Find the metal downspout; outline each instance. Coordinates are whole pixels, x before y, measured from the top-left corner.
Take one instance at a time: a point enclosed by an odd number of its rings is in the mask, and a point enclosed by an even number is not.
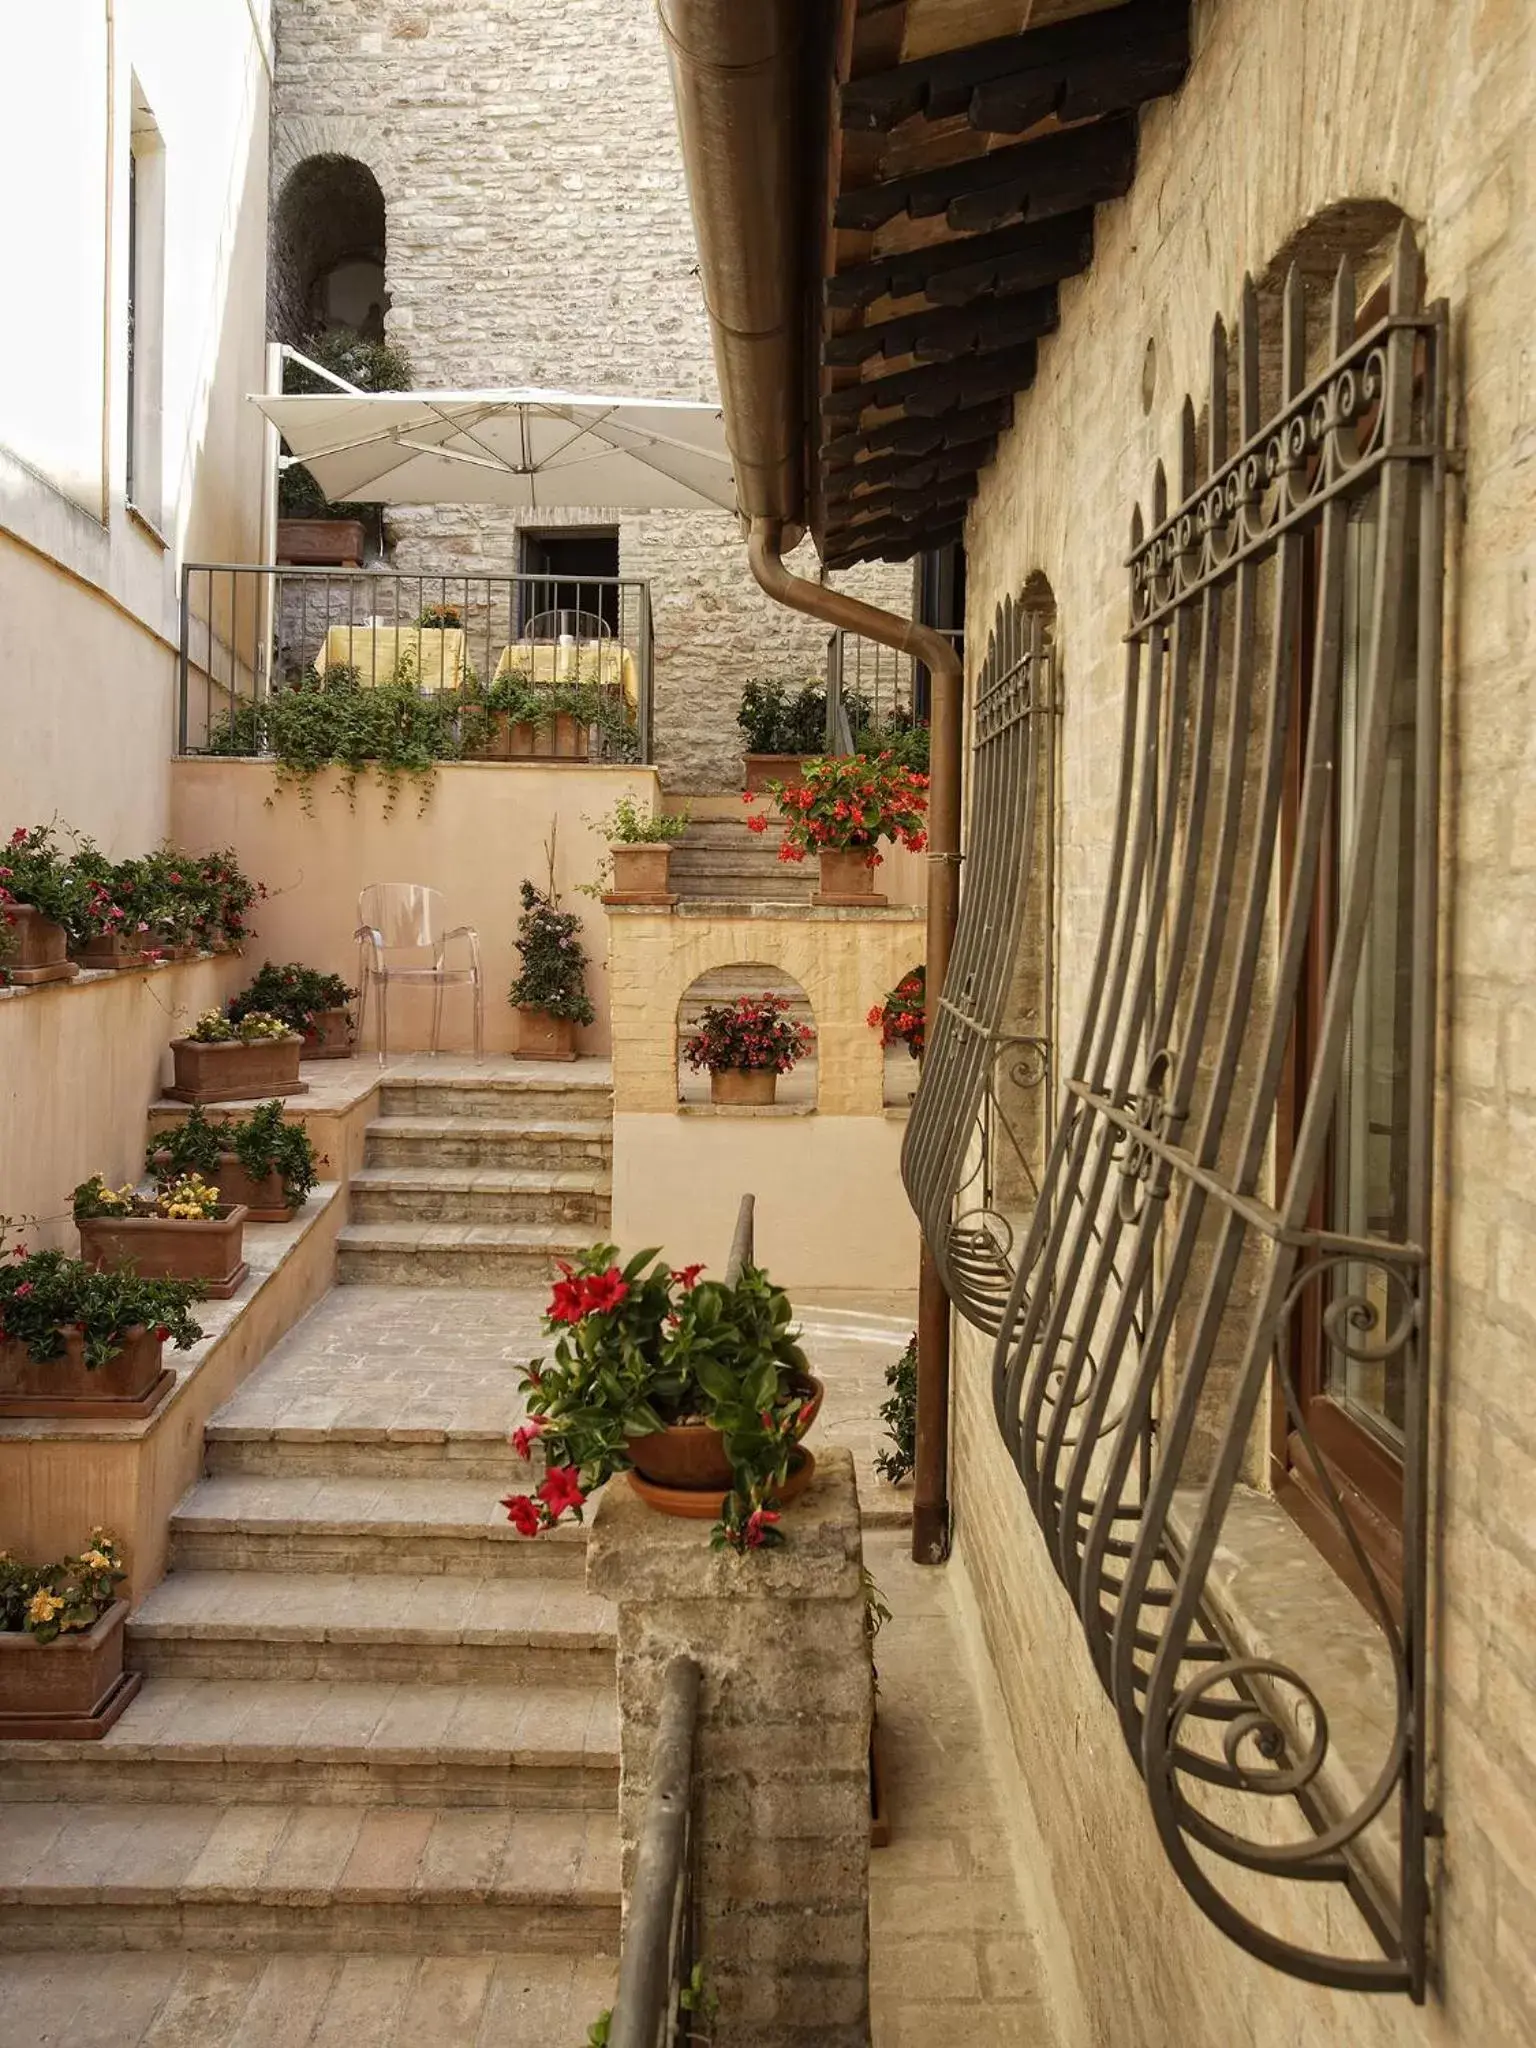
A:
[[[775,600],[835,627],[842,627],[910,655],[926,665],[931,675],[930,770],[926,944],[926,1030],[932,1043],[958,915],[961,784],[962,663],[953,646],[942,635],[914,621],[792,573],[782,562],[782,522],[766,518],[752,519],[748,556],[756,582]],[[918,1384],[912,1555],[918,1563],[942,1563],[947,1555],[949,1530],[948,1473],[950,1363],[950,1304],[926,1238],[921,1253],[918,1316]]]

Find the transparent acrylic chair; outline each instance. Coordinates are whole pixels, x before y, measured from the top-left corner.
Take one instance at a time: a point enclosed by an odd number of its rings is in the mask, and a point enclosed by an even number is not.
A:
[[[431,1051],[438,1051],[443,989],[449,986],[469,986],[473,992],[474,1057],[479,1060],[483,1053],[483,984],[478,933],[468,925],[445,929],[442,895],[430,887],[405,883],[378,883],[366,886],[358,897],[358,926],[355,936],[360,948],[358,1042],[361,1048],[371,983],[378,989],[378,1055],[381,1065],[387,1058],[387,994],[391,983],[434,987]],[[449,967],[445,955],[450,941],[467,942],[468,966]],[[430,964],[391,964],[390,954],[431,954]]]

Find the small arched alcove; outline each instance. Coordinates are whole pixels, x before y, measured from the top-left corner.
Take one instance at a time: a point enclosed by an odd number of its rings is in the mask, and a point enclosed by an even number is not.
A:
[[[920,1073],[919,1058],[924,1040],[925,975],[923,962],[917,961],[907,967],[869,1017],[870,1028],[881,1041],[883,1061],[882,1102],[887,1109],[906,1109],[915,1095]]]
[[[686,988],[678,1007],[676,1023],[676,1060],[679,1103],[689,1107],[707,1107],[711,1100],[710,1072],[690,1066],[686,1050],[708,1007],[769,995],[784,999],[789,1007],[783,1014],[789,1023],[816,1031],[816,1021],[805,989],[782,969],[767,964],[750,962],[724,964],[704,971]],[[814,1037],[809,1051],[789,1072],[778,1075],[775,1098],[777,1106],[804,1111],[817,1106],[819,1081],[818,1049]]]
[[[282,188],[274,214],[269,300],[270,326],[275,338],[300,347],[306,338],[342,329],[382,341],[388,301],[386,282],[386,211],[383,193],[372,171],[357,159],[336,153],[307,157],[294,168]]]

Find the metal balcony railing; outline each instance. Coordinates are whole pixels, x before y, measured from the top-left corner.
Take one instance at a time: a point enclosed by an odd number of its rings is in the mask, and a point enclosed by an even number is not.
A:
[[[929,714],[929,681],[927,668],[913,657],[843,628],[831,634],[828,645],[827,744],[830,752],[876,751],[882,739],[899,745],[903,734],[927,725]],[[964,636],[958,629],[945,631],[943,635],[958,647]]]
[[[575,712],[592,730],[599,759],[652,759],[653,638],[649,583],[636,579],[530,575],[500,576],[191,562],[182,571],[177,750],[183,754],[261,754],[268,751],[265,706],[284,692],[321,685],[364,688],[405,683],[423,694],[505,706],[529,696],[555,710]]]

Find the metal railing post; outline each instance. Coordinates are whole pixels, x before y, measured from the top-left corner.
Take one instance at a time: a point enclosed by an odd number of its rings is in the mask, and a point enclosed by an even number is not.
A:
[[[687,1924],[693,1755],[702,1679],[701,1667],[688,1656],[675,1656],[664,1671],[657,1731],[652,1749],[650,1783],[638,1844],[609,2039],[611,2048],[655,2048],[671,2039],[670,2016],[682,1983],[691,1972],[691,1930]]]
[[[189,728],[188,711],[189,678],[190,588],[192,565],[183,563],[180,577],[178,731],[177,752],[184,756],[188,749]]]
[[[725,1273],[725,1285],[734,1286],[739,1280],[743,1270],[754,1262],[755,1212],[755,1196],[750,1192],[741,1197],[733,1239]]]

